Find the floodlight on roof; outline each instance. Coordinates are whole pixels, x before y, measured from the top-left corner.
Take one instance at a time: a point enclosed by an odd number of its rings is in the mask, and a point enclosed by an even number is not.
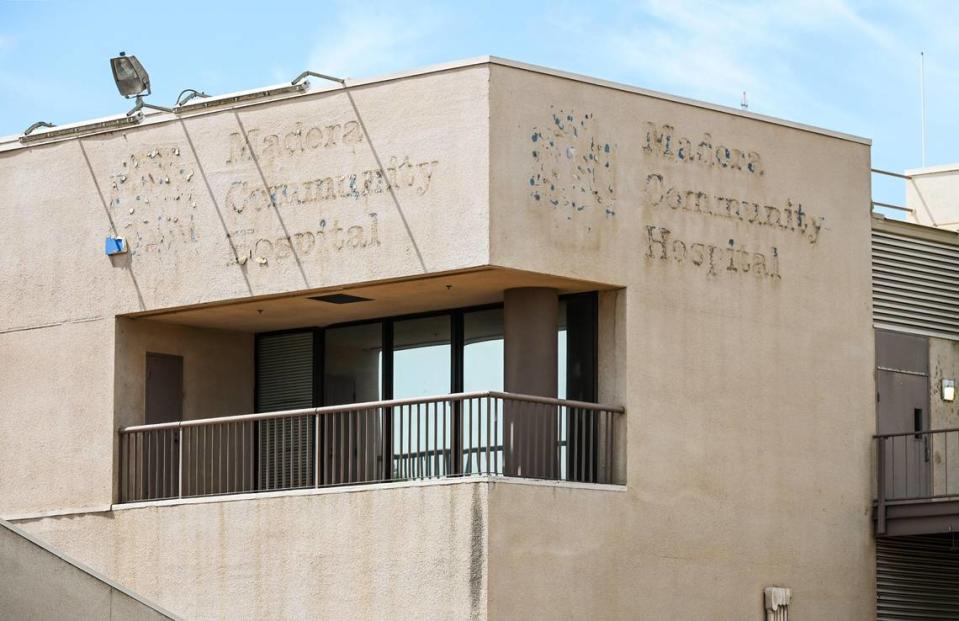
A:
[[[134,55],[127,56],[122,50],[117,57],[111,58],[111,67],[116,85],[120,93],[127,98],[139,97],[151,94],[149,74]]]
[[[135,107],[127,113],[128,118],[145,108],[168,112],[173,112],[172,109],[143,102],[143,97],[151,94],[149,74],[134,55],[127,56],[122,50],[117,57],[111,58],[111,67],[116,85],[120,93],[127,98],[136,98]]]

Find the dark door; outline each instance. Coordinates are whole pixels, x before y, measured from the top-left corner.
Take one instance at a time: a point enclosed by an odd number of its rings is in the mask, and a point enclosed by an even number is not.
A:
[[[182,420],[183,396],[183,360],[181,356],[157,353],[146,353],[145,422],[149,424],[176,422]],[[167,498],[178,496],[179,464],[179,434],[177,429],[162,429],[144,433],[140,440],[144,467],[140,469],[143,475],[142,488],[145,492],[145,499]]]
[[[925,497],[931,494],[931,477],[929,435],[917,433],[929,429],[928,338],[920,336],[876,330],[877,361],[877,434],[904,434],[884,440],[885,479],[884,484],[887,498]]]
[[[147,353],[146,364],[146,391],[145,424],[154,424],[180,421],[182,417],[183,391],[183,357],[175,355],[154,353]]]
[[[565,314],[566,348],[566,360],[559,363],[566,365],[566,394],[558,396],[567,399],[595,403],[597,399],[598,317],[598,298],[596,292],[568,296],[561,304],[561,320]],[[594,412],[576,408],[567,408],[566,468],[568,481],[603,482],[598,471],[600,447],[598,440],[601,436],[600,421]]]

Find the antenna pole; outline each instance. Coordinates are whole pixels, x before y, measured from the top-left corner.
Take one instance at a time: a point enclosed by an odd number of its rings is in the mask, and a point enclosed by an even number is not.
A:
[[[925,99],[924,76],[924,52],[920,52],[920,85],[921,129],[921,161],[922,167],[926,167],[926,128]]]

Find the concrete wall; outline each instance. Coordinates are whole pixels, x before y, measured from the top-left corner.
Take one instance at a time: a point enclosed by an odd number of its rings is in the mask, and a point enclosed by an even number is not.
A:
[[[91,320],[59,321],[53,324],[0,333],[0,467],[0,516],[7,517],[40,511],[63,510],[101,510],[109,507],[113,497],[114,412],[113,408],[114,342],[115,320],[99,318]],[[51,318],[70,311],[48,308]],[[9,272],[2,271],[0,278],[9,279]],[[11,318],[0,313],[0,323]]]
[[[959,401],[945,402],[941,396],[941,383],[943,379],[951,379],[959,382],[959,341],[930,337],[929,342],[930,402],[930,428],[937,429],[959,428]]]
[[[174,615],[147,602],[137,595],[91,571],[8,523],[0,521],[0,596],[0,615],[5,619],[37,620],[82,619],[109,621],[148,621],[174,619]]]
[[[351,491],[335,490],[318,494],[130,509],[22,522],[19,526],[84,561],[107,576],[122,577],[125,585],[190,619],[364,619],[387,618],[486,619],[486,590],[487,486],[482,483],[459,483]]]
[[[870,437],[874,430],[873,369],[869,258],[869,149],[868,144],[638,94],[494,65],[491,86],[491,255],[493,264],[606,282],[625,287],[625,355],[599,379],[617,386],[628,411],[627,494],[599,499],[583,493],[516,489],[491,494],[490,588],[491,616],[576,616],[598,606],[606,618],[705,618],[762,619],[762,588],[773,585],[792,587],[795,615],[805,618],[867,619],[873,615],[873,549],[870,520]]]
[[[625,375],[622,371],[626,364],[628,347],[628,332],[626,324],[626,290],[601,291],[598,296],[598,333],[597,337],[598,361],[598,399],[600,403],[617,405],[626,403],[626,394]],[[602,479],[617,484],[626,484],[629,449],[628,440],[628,430],[630,423],[629,411],[614,418],[612,432],[612,463],[607,466],[610,470],[608,477],[601,469]]]
[[[401,277],[487,264],[488,130],[488,71],[483,65],[396,81],[334,90],[295,99],[170,119],[169,115],[135,128],[0,153],[0,196],[4,196],[3,226],[4,285],[12,291],[0,300],[4,328],[50,324],[52,314],[80,317],[125,313]],[[104,238],[113,231],[129,240],[130,254],[111,258],[104,255]],[[27,232],[45,231],[41,244]]]
[[[195,328],[144,319],[118,318],[116,332],[116,388],[115,398],[118,426],[144,424],[146,357],[147,352],[179,355],[183,357],[183,419],[187,420],[253,413],[254,373],[254,334],[233,331]]]
[[[959,164],[948,165],[905,171],[911,178],[906,184],[906,206],[913,210],[908,219],[916,223],[954,231],[959,231],[959,178]]]
[[[959,341],[929,337],[930,405],[930,429],[959,429],[959,401],[947,402],[941,398],[941,382],[944,378],[959,381]],[[933,472],[933,494],[959,493],[959,433],[947,433],[930,435],[930,447]]]
[[[796,617],[866,619],[873,613],[873,547],[870,522],[870,437],[874,430],[873,351],[869,288],[869,147],[860,141],[658,97],[504,66],[481,64],[279,102],[155,123],[131,130],[0,153],[1,256],[0,351],[16,367],[0,371],[2,440],[0,514],[109,503],[114,425],[123,405],[114,399],[115,315],[491,265],[581,279],[623,288],[601,298],[601,357],[600,396],[628,408],[618,469],[628,483],[626,492],[494,485],[489,497],[489,547],[479,588],[475,524],[484,489],[465,485],[123,510],[33,521],[27,527],[188,616],[382,616],[397,609],[412,616],[478,617],[514,617],[693,618],[761,619],[763,586],[790,586]],[[102,254],[103,237],[114,230],[129,239],[131,254],[111,259]],[[52,436],[61,459],[30,461],[34,445]],[[132,405],[137,394],[121,376],[117,396]],[[42,244],[26,231],[47,231]],[[60,429],[75,416],[80,426]]]
[[[106,507],[112,501],[114,428],[135,420],[142,408],[139,371],[148,338],[128,351],[121,339],[137,335],[125,323],[115,328],[116,315],[469,268],[488,264],[488,69],[478,65],[390,82],[366,84],[283,101],[191,115],[148,117],[139,127],[21,148],[0,148],[0,350],[0,507],[0,516]],[[191,386],[187,360],[187,417],[214,408],[234,413],[249,411],[247,379],[212,388],[210,399],[236,387],[235,397],[216,406]],[[130,253],[109,258],[103,251],[107,235],[124,236]],[[154,334],[172,346],[188,341],[158,328]],[[223,380],[211,364],[207,381]]]

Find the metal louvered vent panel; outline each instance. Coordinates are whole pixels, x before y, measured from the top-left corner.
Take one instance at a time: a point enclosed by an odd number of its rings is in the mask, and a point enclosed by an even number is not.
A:
[[[877,619],[881,621],[904,620],[959,620],[959,540],[950,534],[877,539]]]
[[[955,246],[881,231],[872,230],[872,286],[874,323],[878,326],[955,339],[959,339],[959,246]]]
[[[257,344],[257,364],[256,369],[257,397],[256,412],[266,412],[313,407],[313,360],[314,336],[312,330],[303,332],[260,335]],[[298,417],[258,421],[258,446],[257,453],[259,489],[287,489],[313,485],[314,439],[314,420]]]

